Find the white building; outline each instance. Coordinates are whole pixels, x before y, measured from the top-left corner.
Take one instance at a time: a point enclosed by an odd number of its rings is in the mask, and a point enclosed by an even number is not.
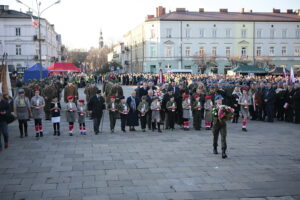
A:
[[[0,5],[0,54],[3,55],[3,53],[8,53],[8,65],[10,71],[17,71],[21,72],[25,69],[34,65],[39,62],[39,51],[38,32],[38,28],[35,28],[32,24],[31,13],[23,13],[18,11],[10,10],[7,5]],[[54,62],[60,62],[62,55],[62,49],[61,36],[55,32],[54,25],[49,23],[46,19],[41,19],[41,28],[42,50],[42,62],[43,66],[48,67]],[[38,22],[38,18],[34,17],[35,21]]]
[[[202,66],[205,72],[224,73],[233,66],[233,60],[237,60],[241,63],[245,63],[259,65],[270,65],[292,67],[300,67],[300,15],[298,11],[289,10],[282,12],[278,9],[273,9],[273,12],[247,12],[243,9],[239,12],[230,12],[226,9],[222,9],[218,12],[206,12],[202,7],[196,12],[190,12],[182,8],[178,8],[173,12],[166,13],[163,7],[156,8],[156,16],[152,15],[148,15],[144,23],[127,33],[124,37],[124,45],[130,49],[129,54],[129,72],[143,71],[144,72],[158,72],[160,68],[165,70],[170,69],[191,69],[195,72],[199,71]]]
[[[114,45],[111,52],[107,54],[107,61],[110,62],[117,62],[121,64],[123,69],[122,71],[124,72],[128,71],[128,64],[129,56],[129,49],[126,47],[125,47],[123,42],[121,42]]]

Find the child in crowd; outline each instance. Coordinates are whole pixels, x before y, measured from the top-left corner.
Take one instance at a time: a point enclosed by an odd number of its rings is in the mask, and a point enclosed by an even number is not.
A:
[[[213,97],[209,96],[206,96],[205,99],[204,107],[205,111],[204,113],[205,127],[206,130],[211,130],[211,126],[212,118],[211,111],[213,107],[213,103],[211,99]]]
[[[174,96],[172,96],[174,95],[170,96],[170,100],[167,102],[166,107],[168,111],[167,113],[168,115],[169,124],[170,128],[173,132],[174,128],[175,120],[175,112],[177,107]]]
[[[86,135],[86,129],[85,122],[86,112],[85,103],[84,99],[80,99],[79,101],[78,110],[78,119],[80,134],[82,135]]]
[[[74,124],[74,123],[76,120],[76,112],[77,108],[75,103],[73,102],[74,98],[73,96],[68,96],[67,99],[68,100],[67,104],[67,108],[66,117],[67,121],[69,124],[69,135],[72,136],[73,136]]]
[[[56,97],[53,97],[50,107],[51,115],[51,120],[53,124],[54,132],[54,136],[60,136],[60,114],[61,106],[59,101],[58,103],[58,97],[54,96]]]

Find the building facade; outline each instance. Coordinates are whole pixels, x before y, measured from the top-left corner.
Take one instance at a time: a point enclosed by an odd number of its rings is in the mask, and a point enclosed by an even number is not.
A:
[[[21,72],[39,62],[39,46],[38,29],[32,25],[31,13],[25,13],[12,10],[9,10],[9,7],[5,5],[0,5],[0,54],[7,53],[8,55],[8,66],[10,71],[16,71]],[[61,35],[57,34],[54,28],[54,25],[49,23],[46,19],[41,19],[41,26],[42,56],[41,55],[43,67],[48,67],[54,62],[61,62],[63,48],[62,46]],[[35,17],[32,17],[37,21],[39,20]]]
[[[151,72],[156,73],[161,69],[167,71],[171,69],[192,69],[194,73],[202,72],[209,73],[225,73],[239,63],[253,64],[265,67],[273,66],[300,67],[300,15],[298,11],[288,10],[283,13],[278,9],[274,9],[273,12],[247,12],[243,9],[239,12],[230,12],[226,9],[222,9],[218,12],[206,12],[201,7],[198,12],[191,12],[187,11],[183,8],[179,8],[174,12],[165,13],[165,8],[159,6],[156,10],[156,16],[148,15],[144,23],[127,33],[124,37],[124,45],[129,48],[129,72]]]

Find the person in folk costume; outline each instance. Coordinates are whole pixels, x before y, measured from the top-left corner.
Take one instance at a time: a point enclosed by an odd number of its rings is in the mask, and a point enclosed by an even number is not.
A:
[[[169,126],[172,131],[174,130],[175,119],[177,106],[175,100],[175,98],[172,94],[169,98],[169,100],[166,105],[166,109],[169,111],[167,113],[168,117],[169,118],[167,118],[169,122],[168,121]]]
[[[217,148],[218,144],[218,138],[220,133],[221,135],[221,139],[222,157],[223,159],[227,158],[226,149],[227,151],[227,144],[226,140],[227,132],[227,126],[226,121],[219,119],[218,113],[217,115],[212,115],[213,119],[213,124],[212,128],[213,138],[213,152],[214,154],[218,154]],[[216,95],[215,98],[215,108],[217,108],[219,110],[222,105],[222,103],[223,97],[220,95]]]
[[[202,120],[201,115],[202,105],[201,107],[200,96],[198,95],[196,95],[194,96],[195,100],[192,105],[193,115],[193,125],[196,131],[197,130],[201,130],[201,124]]]
[[[251,103],[251,98],[248,93],[248,88],[244,88],[242,89],[243,93],[242,95],[239,99],[239,102],[241,110],[241,113],[243,117],[242,128],[242,130],[246,132],[247,131],[246,127],[247,123],[247,120],[249,116],[249,106]]]
[[[111,133],[114,133],[114,130],[117,118],[118,112],[118,106],[116,102],[116,96],[111,96],[110,98],[110,102],[107,104],[107,108],[109,112],[110,125]]]
[[[230,105],[234,110],[234,115],[232,121],[232,123],[238,123],[239,116],[240,110],[239,100],[242,95],[241,90],[240,92],[240,87],[235,87],[233,92],[231,96],[231,101]]]
[[[43,109],[45,105],[45,101],[43,97],[41,96],[40,95],[40,91],[39,89],[35,89],[35,97],[34,95],[31,99],[32,115],[34,120],[36,133],[36,137],[43,137],[43,133],[42,120]]]
[[[189,121],[190,117],[191,105],[190,96],[187,94],[183,94],[183,100],[182,104],[183,112],[183,126],[184,130],[189,130]]]
[[[56,96],[54,96],[51,103],[50,107],[51,113],[51,119],[53,126],[54,132],[54,136],[60,136],[60,115],[61,105],[59,101],[58,103],[58,97]]]
[[[139,99],[136,96],[136,92],[134,91],[130,94],[132,95],[128,97],[126,102],[129,106],[130,109],[129,110],[127,124],[128,127],[129,125],[129,131],[136,131],[135,128],[135,126],[139,126],[138,115],[137,107],[139,103]]]
[[[206,130],[210,130],[211,128],[212,122],[211,124],[212,120],[211,111],[213,107],[212,97],[210,96],[206,96],[205,99],[204,108],[205,112],[204,112],[205,128]]]
[[[86,135],[86,126],[85,121],[86,115],[85,100],[83,99],[78,100],[79,104],[77,108],[78,114],[78,119],[80,134],[82,135]]]
[[[118,110],[120,114],[121,124],[121,129],[123,132],[127,132],[126,131],[125,129],[127,120],[129,109],[129,108],[128,104],[127,104],[124,96],[120,97],[120,103],[118,105]]]
[[[73,96],[69,96],[67,97],[68,101],[66,108],[67,113],[66,111],[66,117],[67,121],[69,124],[69,135],[72,136],[73,136],[74,124],[74,123],[76,120],[76,114],[77,108],[75,103],[73,102],[74,98]]]
[[[160,125],[161,117],[160,113],[161,109],[161,104],[159,100],[159,97],[155,96],[157,97],[154,97],[150,107],[152,111],[152,131],[154,131],[155,124],[157,124],[158,130],[158,132],[161,132]]]
[[[14,113],[16,114],[18,121],[19,125],[20,137],[23,138],[24,133],[26,138],[28,135],[28,126],[27,122],[32,114],[31,111],[30,101],[28,97],[25,96],[25,92],[23,89],[19,89],[19,94],[14,101]]]
[[[147,100],[147,96],[145,94],[143,97],[142,95],[142,100],[139,104],[138,107],[138,111],[140,112],[141,128],[144,133],[146,130],[147,118],[147,114],[149,110],[150,107],[149,106],[148,102],[145,100]]]

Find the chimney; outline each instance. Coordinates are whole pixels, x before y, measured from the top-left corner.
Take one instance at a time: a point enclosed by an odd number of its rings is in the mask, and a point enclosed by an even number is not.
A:
[[[199,12],[204,12],[204,8],[199,8]]]
[[[147,15],[146,20],[150,20],[154,18],[154,15]]]
[[[244,14],[245,9],[243,8],[241,8],[240,11],[241,14]]]
[[[220,9],[219,11],[222,13],[228,13],[228,9],[227,8],[225,9]]]
[[[273,13],[280,13],[280,9],[277,9],[273,8]]]
[[[186,9],[184,8],[176,8],[176,12],[186,12]]]
[[[289,14],[293,14],[293,9],[287,9],[286,13],[287,12]]]
[[[160,6],[156,8],[156,17],[158,17],[162,16],[166,14],[165,12],[165,8],[161,6]]]

